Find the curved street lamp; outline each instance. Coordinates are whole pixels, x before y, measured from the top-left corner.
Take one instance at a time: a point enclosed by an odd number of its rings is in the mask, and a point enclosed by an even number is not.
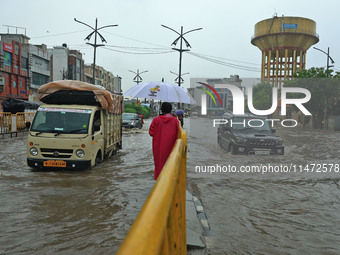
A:
[[[96,19],[95,28],[94,28],[89,25],[74,18],[75,21],[84,25],[92,29],[93,31],[83,40],[90,40],[93,34],[95,34],[95,40],[94,44],[90,43],[86,43],[94,47],[94,51],[93,70],[93,84],[95,84],[95,72],[96,54],[96,48],[102,46],[104,46],[104,44],[97,44],[97,33],[101,39],[102,43],[107,43],[107,41],[105,39],[98,31],[101,29],[109,27],[114,27],[119,25],[108,25],[98,28],[97,27],[97,17]]]
[[[326,122],[327,118],[326,117],[327,113],[327,109],[328,93],[328,81],[329,71],[329,67],[335,67],[332,65],[329,65],[329,61],[330,59],[332,64],[334,64],[335,63],[333,59],[329,56],[329,46],[327,52],[327,53],[319,48],[313,47],[315,49],[322,52],[323,53],[327,55],[327,61],[326,78],[326,83],[325,100],[324,118],[323,122],[324,128],[325,130],[328,126],[328,122],[326,126]]]
[[[193,29],[183,33],[183,26],[181,26],[181,31],[180,33],[171,28],[164,25],[160,25],[174,32],[179,35],[171,45],[177,46],[176,45],[179,40],[180,42],[180,47],[179,49],[175,48],[172,48],[172,49],[180,52],[179,67],[179,74],[178,87],[179,85],[180,87],[182,78],[180,77],[182,76],[181,72],[182,56],[182,52],[187,51],[189,51],[189,49],[184,49],[182,48],[183,40],[185,43],[187,48],[191,47],[191,46],[188,41],[184,38],[184,35],[194,31],[201,30],[202,28]]]
[[[176,77],[175,82],[176,83],[178,84],[180,79],[181,83],[185,82],[183,81],[185,80],[181,77],[179,77],[179,75],[177,73],[170,71],[170,73],[177,75],[177,79]],[[184,72],[181,76],[183,76],[187,74],[189,74],[189,72],[185,73]]]
[[[136,72],[129,70],[131,72],[137,75],[133,78],[133,81],[137,83],[138,84],[143,81],[142,77],[139,75],[146,72],[148,72],[148,70],[140,72],[139,73],[139,69],[137,69],[137,72]]]
[[[134,83],[135,81],[137,85],[141,82],[143,81],[142,77],[139,75],[146,72],[148,72],[148,70],[140,72],[139,73],[139,69],[137,69],[137,72],[131,71],[133,70],[128,70],[131,72],[137,75],[133,78]],[[137,100],[137,105],[138,103],[138,98],[136,98]],[[146,98],[145,101],[146,103]]]

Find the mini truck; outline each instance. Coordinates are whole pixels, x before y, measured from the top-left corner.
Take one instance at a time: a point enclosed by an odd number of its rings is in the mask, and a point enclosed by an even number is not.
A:
[[[95,103],[89,102],[94,99],[86,100],[86,104],[79,104],[79,102],[85,103],[80,98],[86,99],[92,93],[87,91],[72,92],[74,91],[66,91],[66,95],[61,98],[60,93],[65,93],[65,91],[58,91],[56,96],[60,102],[67,102],[67,104],[60,103],[56,104],[44,103],[38,109],[29,130],[27,146],[27,162],[28,166],[39,169],[51,167],[69,169],[80,169],[89,168],[96,165],[104,159],[116,153],[122,146],[122,95],[115,95],[116,110],[112,112]],[[77,104],[70,104],[70,97],[74,98]],[[50,102],[54,100],[49,99],[44,101]]]

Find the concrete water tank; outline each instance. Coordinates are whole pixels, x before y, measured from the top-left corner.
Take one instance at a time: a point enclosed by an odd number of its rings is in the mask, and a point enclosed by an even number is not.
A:
[[[261,76],[261,80],[273,83],[275,86],[280,87],[283,81],[292,78],[294,73],[305,68],[306,62],[306,53],[308,49],[319,41],[319,37],[316,31],[316,22],[310,19],[301,17],[291,17],[285,16],[279,17],[275,16],[272,18],[256,22],[254,35],[251,40],[251,43],[259,48],[262,52]]]

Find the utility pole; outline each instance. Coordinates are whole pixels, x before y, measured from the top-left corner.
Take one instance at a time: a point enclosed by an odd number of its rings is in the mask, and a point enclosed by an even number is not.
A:
[[[141,82],[143,81],[142,77],[139,75],[146,72],[148,72],[148,70],[141,72],[140,73],[138,68],[137,71],[138,72],[136,72],[129,70],[131,72],[137,75],[133,78],[134,83],[135,81],[137,85]],[[138,97],[137,99],[137,105],[138,103]],[[146,103],[146,98],[145,101]]]
[[[136,72],[129,70],[131,72],[137,75],[133,78],[134,83],[135,81],[136,83],[137,84],[138,84],[143,81],[143,80],[140,75],[141,74],[147,72],[148,72],[148,70],[141,72],[140,73],[138,68],[137,71],[138,72]]]
[[[181,83],[183,83],[184,81],[184,80],[181,76],[181,79],[178,74],[174,72],[170,71],[170,73],[177,75],[177,78],[173,81],[175,81],[175,83],[179,84],[179,79]],[[185,73],[181,75],[183,76],[187,74],[189,74],[189,72]]]
[[[90,40],[93,34],[95,34],[94,44],[90,43],[86,43],[94,47],[94,51],[93,70],[93,84],[95,84],[95,72],[96,54],[96,48],[99,47],[104,46],[104,44],[97,44],[97,34],[100,36],[102,43],[107,43],[107,41],[105,39],[98,31],[101,29],[109,27],[114,27],[119,25],[109,25],[98,28],[97,27],[97,19],[96,17],[95,27],[96,28],[94,28],[87,24],[83,22],[79,21],[75,18],[74,19],[75,21],[84,25],[91,28],[93,31],[83,40]]]
[[[187,48],[191,47],[191,46],[188,41],[184,38],[184,35],[194,31],[200,30],[203,28],[199,28],[187,31],[188,32],[183,33],[183,26],[181,26],[181,31],[180,33],[171,28],[164,25],[160,25],[174,32],[179,35],[179,37],[175,39],[175,40],[171,45],[177,46],[176,45],[179,40],[180,42],[180,49],[174,48],[171,49],[178,51],[180,53],[179,66],[178,82],[178,86],[181,86],[182,76],[181,72],[182,58],[182,53],[185,51],[189,51],[189,49],[183,49],[183,39],[185,43]]]
[[[328,122],[326,126],[327,117],[326,119],[327,112],[328,94],[328,85],[329,69],[330,67],[334,67],[334,65],[330,65],[329,64],[329,60],[331,60],[332,64],[334,64],[335,63],[333,59],[329,56],[329,46],[327,53],[319,48],[313,47],[313,48],[322,52],[327,55],[327,61],[326,78],[326,83],[325,100],[324,118],[323,123],[324,121],[324,129],[328,128]]]

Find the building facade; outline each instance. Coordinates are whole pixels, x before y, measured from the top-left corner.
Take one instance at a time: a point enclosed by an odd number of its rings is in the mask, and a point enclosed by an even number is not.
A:
[[[71,50],[69,51],[68,60],[68,78],[72,80],[86,81],[85,80],[85,74],[84,65],[84,61],[82,58],[82,54],[80,51],[76,50]]]
[[[234,85],[242,89],[242,81],[238,75],[230,75],[230,78],[190,78],[190,88],[188,89],[189,93],[193,96],[197,104],[194,111],[200,112],[201,102],[201,98],[203,94],[207,94],[206,90],[211,93],[212,97],[209,95],[207,95],[207,111],[213,114],[217,114],[220,112],[224,112],[230,110],[232,110],[233,100],[231,92],[227,89],[223,88],[215,88],[215,84],[229,84]],[[219,96],[222,102],[222,106],[216,95],[207,87],[201,84],[202,83],[207,84],[215,89]]]
[[[14,34],[0,34],[0,108],[2,101],[8,98],[15,98],[19,99],[28,100],[29,90],[30,85],[29,70],[29,37],[24,35]]]
[[[86,69],[81,51],[75,50],[70,50],[66,44],[48,49],[46,45],[33,45],[29,44],[30,38],[25,35],[19,34],[11,34],[0,34],[0,112],[2,111],[1,102],[9,98],[13,98],[32,101],[39,101],[37,97],[37,92],[40,86],[49,82],[66,79],[84,81],[92,83],[92,66],[87,67],[87,73],[85,74]],[[101,85],[113,92],[121,92],[121,78],[107,71],[102,67],[97,66],[96,69],[96,84]]]
[[[39,101],[37,96],[37,92],[40,86],[49,82],[50,82],[50,57],[48,53],[46,45],[29,45],[29,55],[30,71],[31,83],[29,91],[29,101]]]
[[[66,44],[61,45],[63,46],[56,46],[47,50],[50,56],[51,66],[51,81],[54,81],[67,79],[74,80],[85,81],[84,61],[82,57],[82,53],[76,50],[69,50]]]
[[[112,72],[106,70],[102,67],[97,65],[95,67],[95,85],[99,85],[102,86],[108,90],[112,92],[119,93],[121,93],[121,77],[113,75]],[[93,84],[93,64],[89,65],[85,65],[84,70],[85,68],[85,81],[89,83]]]

